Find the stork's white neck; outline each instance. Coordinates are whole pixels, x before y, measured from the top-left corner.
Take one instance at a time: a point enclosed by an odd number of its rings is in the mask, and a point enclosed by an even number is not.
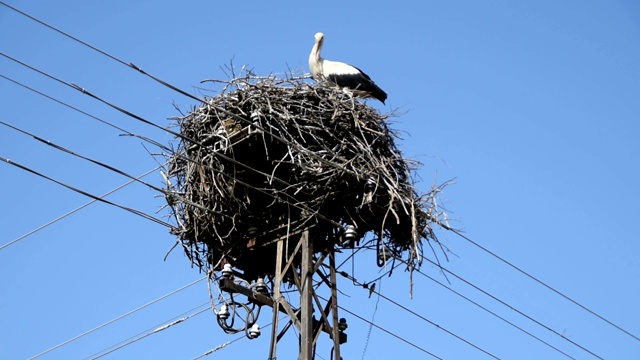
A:
[[[309,67],[311,72],[314,79],[320,80],[323,72],[323,65],[324,59],[320,55],[322,47],[322,41],[317,41],[311,51],[309,58]]]

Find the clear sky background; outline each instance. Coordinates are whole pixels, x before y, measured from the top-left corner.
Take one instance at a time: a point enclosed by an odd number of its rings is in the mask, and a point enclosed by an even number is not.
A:
[[[194,94],[202,95],[200,80],[211,78],[227,79],[220,67],[232,60],[238,66],[247,64],[259,75],[306,69],[314,33],[325,32],[324,56],[363,68],[389,95],[387,105],[369,102],[382,111],[401,110],[392,126],[403,134],[399,145],[406,156],[421,161],[419,189],[426,190],[435,182],[457,179],[441,196],[455,227],[480,244],[630,332],[640,337],[640,243],[637,231],[640,215],[640,4],[635,1],[324,1],[320,2],[120,1],[6,1],[10,4]],[[33,356],[203,277],[178,249],[162,260],[176,241],[163,226],[99,202],[0,250],[0,359],[21,359]],[[440,239],[455,253],[445,267],[556,332],[548,330],[449,275],[452,288],[575,359],[596,359],[571,341],[606,359],[640,359],[640,343],[518,272],[453,233],[439,231]],[[167,118],[189,110],[195,102],[0,5],[0,51],[94,93],[161,126],[172,124]],[[121,132],[0,78],[0,120],[138,176],[159,165],[136,138],[118,136]],[[566,356],[481,309],[420,274],[414,274],[413,300],[409,296],[409,274],[398,271],[378,285],[381,293],[432,322],[502,359],[562,359]],[[270,328],[256,341],[223,333],[209,310],[179,324],[127,345],[105,357],[116,359],[191,359],[231,340],[238,340],[205,358],[267,358]],[[0,247],[91,200],[4,162],[1,166]],[[116,344],[207,307],[207,283],[203,281],[44,355],[42,359],[89,359]],[[491,358],[426,321],[342,279],[340,305],[446,360]],[[6,127],[0,125],[0,155],[98,196],[128,181],[124,177],[58,151]],[[94,100],[0,56],[0,73],[121,127],[167,144],[174,140],[169,134],[142,124]],[[374,327],[370,334],[368,324],[343,312],[349,323],[349,342],[341,347],[344,359],[419,359],[431,356]],[[163,198],[143,185],[131,184],[107,199],[164,219]],[[356,278],[366,282],[379,275],[372,252],[355,256]],[[292,331],[279,344],[278,359],[295,359],[298,343]],[[330,345],[324,334],[318,347],[318,359],[330,359]],[[448,281],[435,267],[425,264],[421,271],[441,282]],[[144,179],[161,186],[162,178],[157,170]],[[257,323],[272,322],[268,310]]]

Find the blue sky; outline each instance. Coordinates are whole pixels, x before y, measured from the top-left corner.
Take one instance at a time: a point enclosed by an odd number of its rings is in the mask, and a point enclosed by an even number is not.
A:
[[[200,80],[226,77],[220,68],[232,59],[237,66],[247,64],[259,75],[306,68],[315,32],[325,32],[324,57],[350,63],[364,70],[389,94],[387,105],[369,103],[383,111],[400,110],[392,125],[403,135],[399,145],[406,156],[421,161],[419,189],[454,178],[442,197],[454,225],[478,243],[639,337],[640,272],[638,224],[640,132],[640,5],[633,1],[487,1],[355,2],[216,2],[122,1],[6,2],[194,94],[202,94]],[[162,260],[175,241],[166,228],[106,204],[93,204],[34,234],[0,250],[0,359],[18,359],[33,356],[202,277],[178,250]],[[451,287],[578,360],[594,358],[566,338],[609,360],[640,358],[640,343],[585,312],[452,233],[440,232],[440,239],[455,253],[445,267],[567,338],[560,337],[450,276]],[[166,127],[178,113],[173,104],[187,112],[195,102],[0,5],[0,51],[69,82],[73,82],[126,109]],[[139,141],[0,78],[1,120],[137,176],[158,166]],[[386,296],[500,358],[559,359],[567,357],[478,308],[420,274],[414,274],[413,300],[409,296],[409,274],[399,271],[377,285]],[[0,184],[3,190],[1,246],[91,200],[5,163],[0,164]],[[445,359],[488,358],[485,354],[383,299],[369,298],[366,291],[342,279],[340,305]],[[43,359],[89,358],[113,345],[173,319],[197,312],[209,300],[205,282],[200,282],[136,313],[46,354]],[[123,177],[58,151],[5,127],[0,127],[0,155],[98,196],[128,181]],[[223,334],[210,310],[109,354],[112,359],[149,358],[190,359],[239,336]],[[82,94],[0,57],[0,73],[131,131],[165,143],[173,141],[171,135],[135,121]],[[349,342],[341,347],[344,359],[430,358],[424,353],[374,328],[367,343],[368,324],[343,313],[349,322]],[[154,215],[164,201],[144,185],[132,184],[107,199]],[[205,358],[268,357],[269,328],[264,328],[261,339],[241,339]],[[356,278],[364,282],[379,276],[371,252],[355,257]],[[291,332],[279,344],[278,358],[295,358],[298,342]],[[422,272],[441,281],[447,281],[434,266],[424,265]],[[329,360],[330,344],[322,339],[317,354]],[[157,170],[144,179],[161,186],[163,182]],[[269,323],[272,316],[263,314],[258,323]]]

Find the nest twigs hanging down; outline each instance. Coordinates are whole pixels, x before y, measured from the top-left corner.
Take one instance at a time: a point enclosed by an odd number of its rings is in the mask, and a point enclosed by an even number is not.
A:
[[[260,276],[273,275],[275,259],[273,249],[265,246],[287,231],[289,221],[291,233],[313,225],[315,247],[318,252],[329,246],[359,246],[358,240],[370,231],[378,235],[379,240],[394,256],[406,262],[412,268],[421,265],[423,242],[438,242],[431,225],[446,221],[446,215],[438,210],[436,196],[442,187],[435,186],[425,194],[418,194],[414,188],[411,175],[416,164],[403,158],[395,144],[396,134],[388,127],[387,116],[335,88],[312,84],[299,77],[257,77],[248,75],[227,81],[219,94],[177,120],[182,136],[174,153],[170,155],[167,188],[178,200],[169,204],[178,223],[175,233],[192,262],[206,270],[228,260],[239,270]],[[358,236],[347,244],[343,235],[346,225],[355,226]]]

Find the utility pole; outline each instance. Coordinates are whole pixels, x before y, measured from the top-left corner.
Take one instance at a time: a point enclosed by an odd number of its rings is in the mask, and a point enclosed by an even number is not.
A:
[[[278,339],[277,335],[278,331],[279,315],[281,297],[280,288],[282,276],[282,263],[284,239],[279,239],[277,243],[276,256],[276,263],[273,296],[274,304],[273,309],[272,332],[269,356],[268,360],[276,360],[276,352]]]
[[[309,230],[305,230],[301,237],[301,241],[302,245],[301,249],[302,260],[300,265],[302,282],[300,290],[300,302],[301,318],[300,341],[301,339],[299,360],[313,360],[313,306],[312,302],[313,284],[312,280],[314,271],[313,260],[313,240],[309,233]]]
[[[313,232],[309,227],[298,234],[299,238],[292,241],[289,245],[293,245],[297,241],[293,253],[285,254],[285,244],[290,238],[281,238],[276,241],[276,260],[275,277],[271,297],[266,290],[261,292],[256,288],[249,288],[233,281],[233,277],[228,275],[220,279],[219,286],[221,290],[232,294],[237,293],[247,296],[250,301],[261,306],[265,305],[273,308],[273,317],[271,339],[269,354],[269,360],[276,360],[277,343],[291,326],[295,326],[300,334],[299,355],[297,360],[313,360],[317,341],[321,332],[327,333],[333,341],[333,358],[340,360],[340,345],[346,342],[347,337],[344,331],[346,327],[346,320],[338,318],[337,291],[335,261],[335,251],[332,244],[314,259]],[[283,298],[280,292],[281,280],[288,272],[291,276],[300,294],[300,305],[297,310]],[[331,296],[323,307],[313,285],[314,274],[317,274],[321,281],[331,289]],[[279,325],[278,318],[280,313],[288,314],[289,320],[279,333]],[[321,266],[328,267],[330,272],[329,277],[319,270]],[[314,318],[314,303],[320,315],[319,319]],[[328,256],[330,265],[323,264]],[[294,261],[299,267],[299,273],[295,268]]]
[[[330,270],[331,292],[331,296],[332,318],[334,326],[333,325],[332,337],[334,341],[334,359],[341,360],[340,351],[341,331],[346,329],[340,329],[340,322],[338,318],[337,288],[337,281],[335,261],[335,252],[333,251],[329,254],[330,260]],[[344,324],[346,325],[346,321]]]

